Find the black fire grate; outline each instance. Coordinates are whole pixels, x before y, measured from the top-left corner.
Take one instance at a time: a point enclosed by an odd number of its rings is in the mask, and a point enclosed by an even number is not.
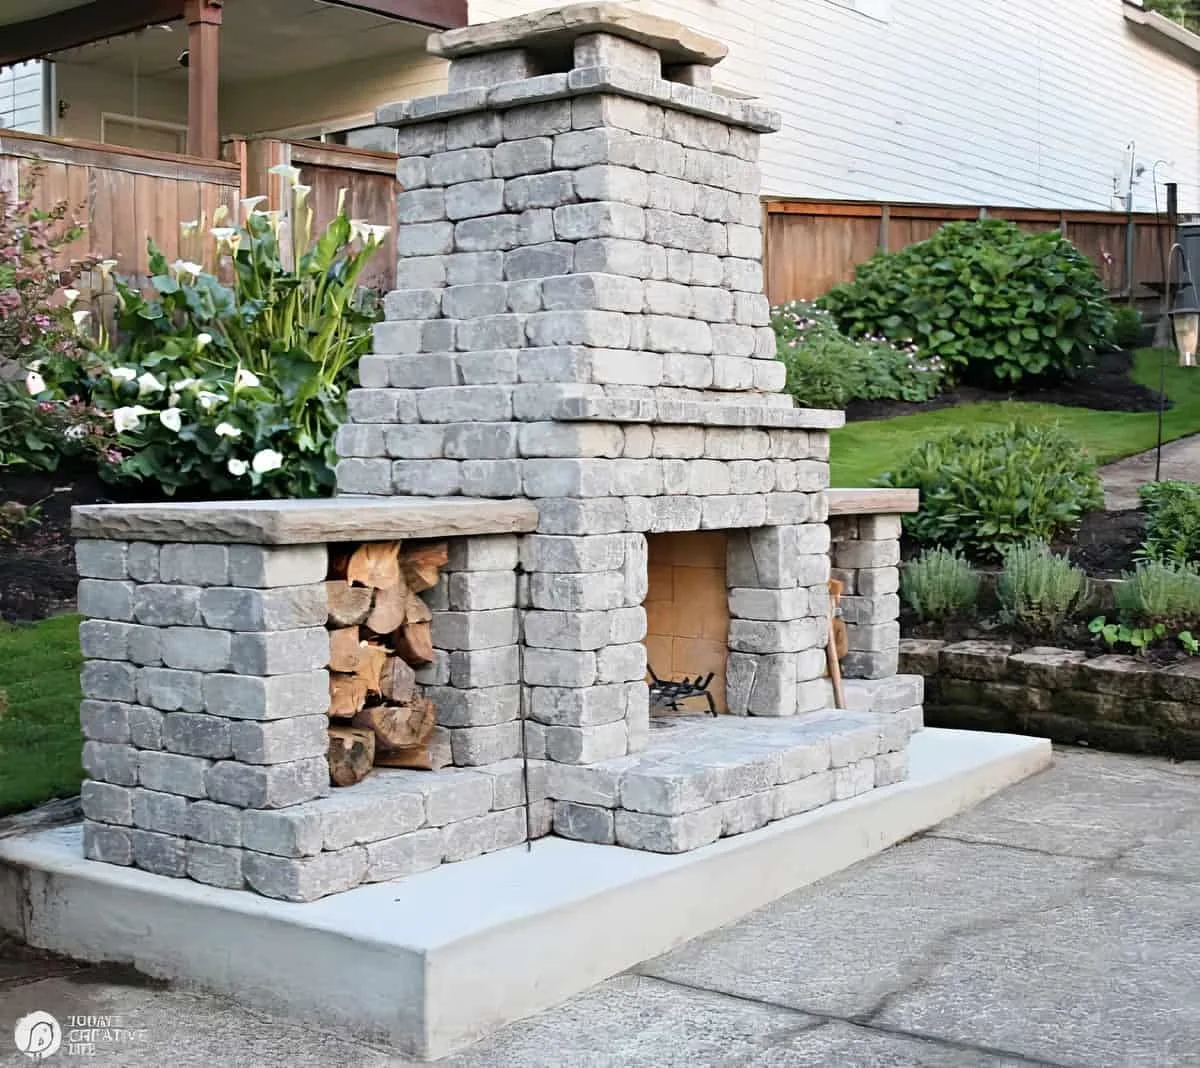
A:
[[[680,702],[702,697],[706,700],[709,712],[714,718],[718,715],[713,696],[708,689],[716,673],[711,672],[706,676],[697,676],[693,679],[665,680],[658,677],[652,667],[647,667],[652,680],[649,686],[651,705],[673,711],[681,711]]]

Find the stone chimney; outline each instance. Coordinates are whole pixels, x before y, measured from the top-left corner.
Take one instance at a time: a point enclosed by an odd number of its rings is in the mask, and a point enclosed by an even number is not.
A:
[[[399,147],[398,282],[350,400],[351,423],[339,433],[339,494],[533,498],[540,511],[539,531],[523,540],[521,679],[536,756],[585,764],[641,749],[647,725],[646,649],[647,533],[728,530],[729,610],[727,687],[730,712],[787,716],[829,704],[824,668],[828,597],[828,430],[842,423],[840,412],[797,410],[786,393],[763,287],[759,136],[780,126],[775,112],[711,92],[711,72],[726,48],[679,25],[612,3],[578,5],[449,32],[430,39],[429,50],[450,60],[449,93],[381,108],[377,122],[397,131]]]

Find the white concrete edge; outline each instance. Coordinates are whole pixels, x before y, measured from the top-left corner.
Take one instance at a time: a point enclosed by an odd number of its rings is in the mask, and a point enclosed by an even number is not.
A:
[[[426,1057],[443,1057],[505,1024],[549,1007],[586,988],[934,825],[1051,763],[1050,745],[1044,740],[931,729],[913,737],[911,779],[681,856],[668,857],[553,839],[442,868],[392,884],[376,884],[302,906],[82,860],[69,829],[0,842],[0,927],[39,947],[85,959],[129,962],[147,974],[216,991],[263,1010],[293,1015]]]

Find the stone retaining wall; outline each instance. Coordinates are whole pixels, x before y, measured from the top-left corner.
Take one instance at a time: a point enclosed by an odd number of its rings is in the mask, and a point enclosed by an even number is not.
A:
[[[1131,656],[1109,655],[1090,658],[1084,652],[1044,647],[1015,652],[1010,644],[984,641],[949,642],[909,638],[900,644],[900,670],[926,676],[926,718],[930,725],[1022,733],[1049,737],[1055,741],[1126,752],[1166,754],[1181,759],[1200,759],[1200,660],[1196,659],[1163,669]]]

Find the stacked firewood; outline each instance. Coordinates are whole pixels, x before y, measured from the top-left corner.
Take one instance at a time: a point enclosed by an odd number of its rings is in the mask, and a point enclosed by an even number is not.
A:
[[[332,551],[327,581],[330,645],[329,766],[333,785],[350,786],[365,777],[374,766],[433,769],[435,764],[428,745],[436,724],[434,705],[419,692],[414,669],[432,663],[431,612],[419,594],[436,586],[449,554],[445,543],[419,544],[407,548],[395,541],[366,543]]]

